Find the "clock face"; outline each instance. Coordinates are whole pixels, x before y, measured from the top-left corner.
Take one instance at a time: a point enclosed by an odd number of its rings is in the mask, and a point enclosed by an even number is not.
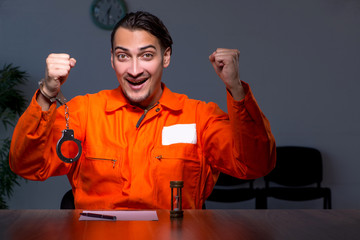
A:
[[[111,30],[118,21],[124,17],[127,11],[124,3],[123,0],[94,0],[91,7],[91,14],[92,18],[96,25],[104,29],[106,29]]]

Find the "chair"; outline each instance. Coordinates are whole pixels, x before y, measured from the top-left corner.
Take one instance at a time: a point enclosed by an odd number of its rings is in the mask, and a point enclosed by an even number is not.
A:
[[[206,201],[220,202],[225,203],[232,203],[250,200],[253,199],[257,199],[257,189],[253,187],[254,180],[247,180],[239,179],[223,173],[220,173],[219,177],[215,186],[211,194]],[[257,200],[255,206],[257,209]],[[244,187],[244,185],[248,185],[248,187]]]
[[[60,208],[61,209],[75,209],[74,198],[73,194],[72,189],[71,189],[67,191],[64,195],[61,201]]]
[[[265,187],[262,191],[262,204],[261,208],[267,208],[267,198],[270,197],[277,199],[292,201],[304,201],[324,198],[323,209],[331,209],[331,188],[321,187],[321,183],[323,179],[323,170],[321,153],[317,149],[305,147],[289,146],[285,146],[283,147],[277,147],[277,160],[276,167],[268,175],[264,177],[265,183]],[[276,184],[279,186],[272,186]]]

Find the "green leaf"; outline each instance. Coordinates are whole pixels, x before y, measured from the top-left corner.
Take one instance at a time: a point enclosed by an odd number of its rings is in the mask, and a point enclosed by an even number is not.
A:
[[[20,185],[18,181],[20,177],[12,172],[9,165],[9,151],[11,142],[9,138],[5,138],[7,139],[1,140],[2,144],[0,150],[0,197],[2,197],[7,196],[8,198],[12,196],[14,187],[16,185]]]
[[[22,91],[17,88],[27,80],[27,74],[19,69],[19,67],[15,67],[11,64],[5,64],[1,70],[0,68],[0,121],[6,130],[8,126],[14,126],[18,117],[22,114],[26,107],[27,103]],[[5,139],[0,139],[0,209],[8,208],[5,200],[12,196],[15,186],[19,184],[20,177],[12,172],[9,165],[9,150],[11,141],[9,137]]]

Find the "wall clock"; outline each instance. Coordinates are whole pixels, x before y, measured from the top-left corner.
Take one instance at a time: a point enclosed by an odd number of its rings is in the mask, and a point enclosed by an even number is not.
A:
[[[126,5],[125,4],[123,0],[94,0],[91,5],[91,9],[90,9],[93,22],[99,27],[103,29],[112,30],[115,24],[126,15],[127,11]]]

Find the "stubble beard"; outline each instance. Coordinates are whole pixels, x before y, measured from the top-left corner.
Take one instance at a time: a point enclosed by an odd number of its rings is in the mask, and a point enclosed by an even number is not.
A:
[[[130,103],[136,106],[144,106],[142,105],[146,103],[145,102],[150,96],[150,92],[148,91],[142,95],[138,96],[130,96],[132,95],[128,93],[124,91],[123,90],[124,95]]]

